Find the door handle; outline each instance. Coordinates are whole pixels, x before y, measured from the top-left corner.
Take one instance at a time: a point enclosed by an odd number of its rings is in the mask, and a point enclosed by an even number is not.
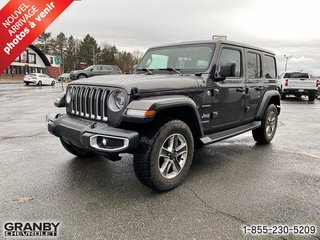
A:
[[[247,90],[244,88],[238,88],[237,87],[236,92],[241,93],[245,92]]]

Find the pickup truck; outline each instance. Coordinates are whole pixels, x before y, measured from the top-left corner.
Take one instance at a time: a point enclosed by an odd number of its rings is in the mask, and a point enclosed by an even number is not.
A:
[[[296,72],[286,72],[282,74],[281,75],[278,82],[279,86],[278,89],[281,95],[282,100],[286,99],[287,95],[293,95],[297,97],[301,97],[303,95],[308,96],[309,101],[314,101],[318,94],[318,90],[319,80],[311,78],[309,74],[308,73]]]

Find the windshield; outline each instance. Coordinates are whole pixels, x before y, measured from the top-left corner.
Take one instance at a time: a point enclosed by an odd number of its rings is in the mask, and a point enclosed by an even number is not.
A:
[[[194,44],[192,45],[185,45],[165,47],[160,48],[156,49],[150,49],[145,55],[141,61],[137,68],[138,71],[143,69],[154,70],[165,70],[174,69],[182,71],[190,71],[188,72],[197,71],[205,71],[209,68],[212,58],[214,51],[215,44]]]

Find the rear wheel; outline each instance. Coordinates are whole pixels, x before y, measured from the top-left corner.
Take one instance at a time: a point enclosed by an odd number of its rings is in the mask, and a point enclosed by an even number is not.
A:
[[[315,95],[309,95],[308,98],[309,101],[314,101],[316,97]]]
[[[281,100],[285,100],[286,98],[286,94],[282,93],[281,94]]]
[[[38,86],[42,86],[42,81],[39,81],[38,84]]]
[[[55,81],[52,81],[51,86],[54,86],[55,85]]]
[[[85,150],[77,147],[66,142],[61,138],[60,139],[61,143],[66,150],[72,154],[78,156],[80,158],[88,157],[92,156],[96,155],[95,154]]]
[[[25,85],[29,86],[29,83],[27,82],[26,81]]]
[[[139,180],[148,187],[156,191],[167,191],[172,189],[182,183],[188,172],[193,159],[194,149],[194,140],[190,129],[187,124],[179,120],[172,120],[155,129],[152,133],[146,134],[141,137],[138,150],[134,157],[134,170]]]
[[[261,127],[252,131],[253,137],[255,141],[259,144],[266,144],[270,143],[274,136],[275,135],[278,123],[278,111],[275,105],[274,104],[270,104],[267,109],[265,113],[261,123],[262,123]]]

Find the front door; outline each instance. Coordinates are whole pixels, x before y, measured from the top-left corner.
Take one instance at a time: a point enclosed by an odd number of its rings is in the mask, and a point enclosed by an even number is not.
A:
[[[218,82],[213,83],[213,91],[217,93],[212,97],[213,101],[213,130],[216,131],[224,130],[230,128],[240,125],[242,120],[244,116],[245,100],[246,90],[245,85],[244,66],[243,68],[244,56],[243,49],[236,47],[224,46],[221,50],[217,67],[218,73],[221,66],[227,63],[235,63],[235,76],[226,78],[224,81]]]

